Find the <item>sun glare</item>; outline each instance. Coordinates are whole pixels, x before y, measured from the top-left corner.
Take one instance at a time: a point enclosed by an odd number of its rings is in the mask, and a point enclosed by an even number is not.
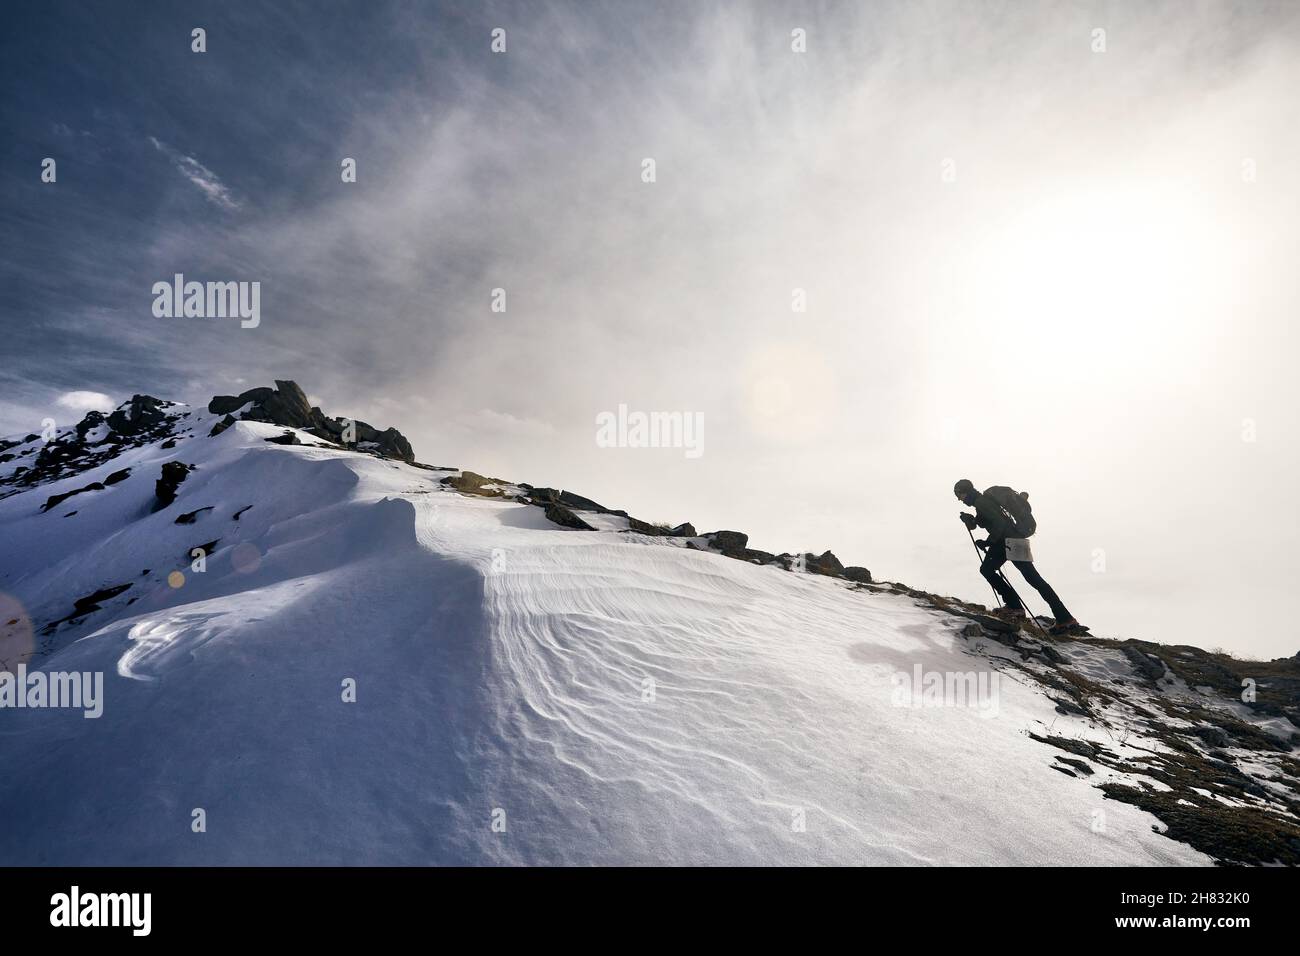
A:
[[[1216,278],[1216,260],[1210,255],[1214,230],[1209,216],[1198,215],[1187,197],[1146,186],[1054,196],[1023,210],[988,233],[966,285],[966,309],[974,311],[978,327],[989,330],[1002,344],[1013,343],[1054,375],[1095,374],[1100,367],[1119,371],[1150,360],[1177,346],[1195,311],[1202,307]]]

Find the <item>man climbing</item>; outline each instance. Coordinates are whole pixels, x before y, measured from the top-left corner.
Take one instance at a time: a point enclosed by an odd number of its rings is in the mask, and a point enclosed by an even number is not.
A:
[[[1055,635],[1086,632],[1065,607],[1055,592],[1034,567],[1028,539],[1037,528],[1027,496],[1004,486],[993,486],[980,493],[969,479],[961,479],[954,485],[954,494],[964,504],[975,509],[974,515],[962,511],[959,516],[970,532],[977,526],[989,532],[987,540],[976,542],[976,546],[985,553],[980,571],[1002,599],[1008,614],[1014,618],[1024,618],[1025,612],[1023,604],[999,571],[1009,558],[1029,584],[1037,591],[1050,607],[1055,622],[1049,632]]]

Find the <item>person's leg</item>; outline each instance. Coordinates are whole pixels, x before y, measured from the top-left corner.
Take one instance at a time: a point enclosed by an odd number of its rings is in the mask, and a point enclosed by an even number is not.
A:
[[[1005,606],[1011,609],[1018,609],[1023,608],[1021,602],[999,572],[1006,559],[1005,545],[999,543],[988,546],[979,571],[993,587],[1002,599]]]
[[[1027,582],[1039,593],[1049,606],[1053,617],[1058,623],[1073,620],[1073,616],[1065,607],[1054,590],[1041,576],[1032,562],[1022,561],[1012,562]]]

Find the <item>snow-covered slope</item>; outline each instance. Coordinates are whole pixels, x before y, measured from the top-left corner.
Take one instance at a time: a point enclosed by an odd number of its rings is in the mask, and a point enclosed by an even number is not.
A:
[[[300,445],[270,444],[285,428],[243,420],[208,438],[217,415],[175,407],[174,448],[148,441],[86,471],[0,499],[0,591],[6,595],[2,656],[45,672],[103,672],[103,716],[89,720],[78,709],[0,709],[0,864],[615,863],[1154,864],[1210,862],[1201,852],[1160,834],[1156,818],[1051,765],[1056,752],[1030,734],[1098,740],[1121,752],[1087,717],[1063,715],[1043,687],[997,653],[958,634],[964,622],[910,598],[689,549],[685,539],[559,528],[527,503],[459,494],[440,481],[450,473],[324,445],[303,431]],[[915,706],[900,697],[900,675],[927,674],[992,676],[995,695],[968,706]],[[156,511],[156,481],[167,461],[192,465],[172,504]],[[126,470],[130,476],[41,510],[47,499]],[[191,569],[191,548],[216,541],[204,571]],[[75,600],[126,585],[124,589],[77,615]]]

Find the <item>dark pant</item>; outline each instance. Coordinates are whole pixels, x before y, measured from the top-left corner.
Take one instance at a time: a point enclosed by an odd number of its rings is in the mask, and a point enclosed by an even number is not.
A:
[[[1013,609],[1023,609],[1023,605],[999,572],[1007,560],[1006,548],[1004,542],[997,542],[989,545],[980,569],[981,573],[997,591],[1006,606]],[[1052,615],[1058,622],[1074,619],[1050,585],[1038,573],[1032,562],[1024,561],[1013,561],[1013,565],[1018,569],[1025,580],[1034,588],[1050,607]]]

